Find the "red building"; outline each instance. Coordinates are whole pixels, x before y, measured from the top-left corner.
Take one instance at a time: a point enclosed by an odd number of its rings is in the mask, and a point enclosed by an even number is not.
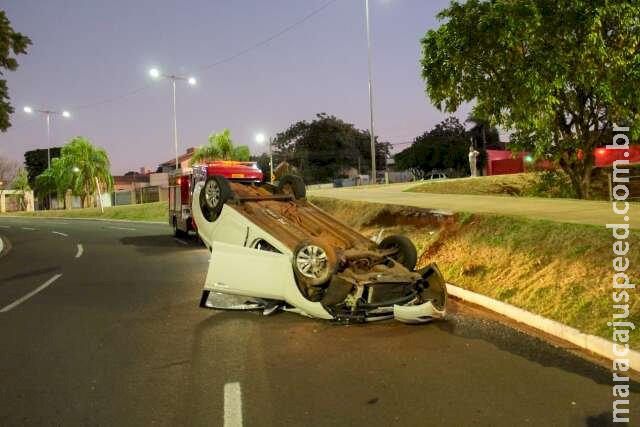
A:
[[[510,150],[487,150],[487,156],[486,175],[496,175],[521,173],[525,171],[525,164],[530,153],[525,152],[521,152],[515,156]],[[596,167],[604,167],[611,166],[615,160],[628,160],[630,164],[640,164],[640,146],[630,146],[628,150],[616,149],[608,149],[604,147],[597,148],[594,153]],[[549,169],[553,167],[552,163],[548,161],[537,162],[537,166],[545,169]],[[623,156],[628,152],[628,157]]]

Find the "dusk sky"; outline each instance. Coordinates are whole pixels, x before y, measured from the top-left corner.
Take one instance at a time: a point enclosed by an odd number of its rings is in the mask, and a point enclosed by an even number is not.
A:
[[[337,0],[297,27],[260,47],[225,63],[210,66],[274,35],[325,4],[328,0],[192,0],[188,1],[154,0],[0,0],[0,8],[5,10],[14,28],[34,41],[27,55],[19,56],[20,69],[7,75],[11,99],[15,109],[10,130],[0,136],[0,154],[21,162],[26,150],[47,147],[44,117],[24,114],[23,106],[70,110],[72,119],[54,118],[52,130],[52,145],[59,145],[80,134],[108,151],[114,175],[145,166],[155,170],[158,164],[173,157],[170,82],[151,80],[147,71],[153,66],[163,71],[195,76],[198,80],[196,88],[180,83],[177,92],[177,111],[181,154],[188,147],[204,144],[209,134],[229,127],[236,143],[249,145],[255,154],[266,150],[253,142],[256,131],[274,135],[300,119],[312,120],[317,112],[330,113],[365,130],[368,126],[367,65],[364,0]],[[376,135],[392,143],[407,142],[447,117],[429,104],[419,70],[420,38],[437,24],[435,14],[449,4],[449,0],[371,0]],[[469,109],[465,108],[456,115],[464,121]]]

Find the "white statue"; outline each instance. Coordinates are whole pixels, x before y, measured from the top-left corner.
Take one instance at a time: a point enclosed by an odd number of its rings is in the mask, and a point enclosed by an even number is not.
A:
[[[477,175],[477,159],[480,153],[474,149],[473,144],[471,147],[470,145],[469,156],[469,163],[470,165],[471,177],[476,177]]]

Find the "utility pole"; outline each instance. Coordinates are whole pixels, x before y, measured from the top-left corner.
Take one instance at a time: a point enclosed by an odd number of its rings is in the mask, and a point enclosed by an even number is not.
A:
[[[373,90],[372,67],[372,57],[371,38],[369,6],[369,0],[365,0],[366,24],[368,55],[368,70],[369,80],[368,84],[369,100],[370,126],[371,159],[371,184],[376,184],[376,156],[375,141],[374,124],[373,101]]]

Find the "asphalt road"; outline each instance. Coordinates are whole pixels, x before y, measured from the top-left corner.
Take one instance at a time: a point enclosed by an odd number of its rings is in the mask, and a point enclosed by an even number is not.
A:
[[[197,308],[209,254],[193,241],[175,241],[166,225],[92,221],[0,218],[0,234],[9,248],[0,261],[0,425],[190,425],[265,426],[504,426],[597,426],[610,424],[612,405],[610,371],[568,351],[499,322],[484,312],[454,303],[448,320],[428,325],[411,326],[390,322],[357,326],[337,326],[287,313],[266,317],[254,312],[216,312]],[[631,421],[640,422],[639,383],[633,383]]]

